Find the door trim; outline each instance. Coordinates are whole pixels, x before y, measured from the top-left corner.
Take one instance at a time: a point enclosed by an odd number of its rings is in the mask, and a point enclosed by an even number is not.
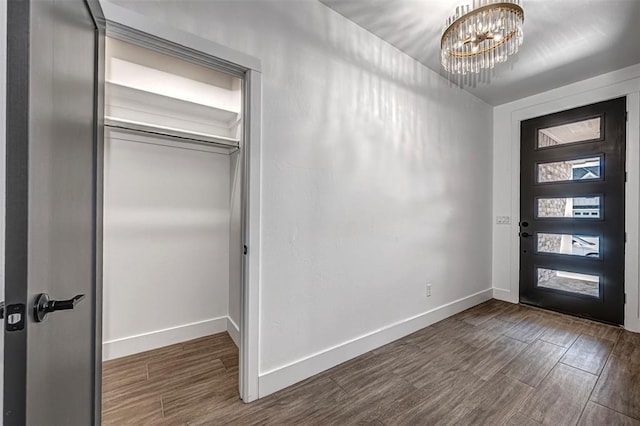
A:
[[[103,201],[104,149],[104,123],[105,63],[105,24],[104,15],[98,0],[86,0],[93,17],[98,33],[96,39],[96,85],[95,89],[97,102],[94,106],[94,121],[96,122],[94,140],[96,156],[93,160],[95,165],[94,176],[94,225],[96,233],[94,237],[94,275],[95,286],[92,303],[95,315],[94,322],[94,422],[100,425],[102,413],[102,360],[103,270]]]
[[[503,106],[498,106],[494,112],[494,151],[499,157],[501,149],[505,158],[494,157],[494,163],[498,168],[494,170],[494,194],[505,193],[504,199],[494,199],[494,215],[511,214],[510,226],[494,225],[493,254],[494,297],[514,303],[519,303],[519,245],[518,228],[520,201],[520,122],[531,118],[620,97],[626,96],[628,116],[627,129],[627,152],[626,159],[628,175],[625,197],[625,226],[628,237],[625,255],[625,291],[627,298],[624,327],[631,331],[640,332],[640,303],[638,258],[639,254],[638,245],[640,213],[640,109],[640,65],[625,69],[557,89]],[[502,166],[506,160],[510,163],[507,167]]]
[[[243,260],[240,300],[240,347],[239,390],[241,399],[248,403],[259,398],[259,303],[261,248],[260,235],[261,199],[261,132],[262,84],[259,59],[234,50],[186,32],[163,25],[134,12],[115,5],[105,0],[100,0],[106,23],[106,36],[131,43],[243,78],[243,109],[244,115],[243,142],[244,150],[241,234],[243,243],[249,248]],[[102,351],[101,346],[98,360],[102,361]]]
[[[4,294],[5,306],[15,303],[20,303],[27,299],[28,289],[25,284],[22,288],[5,284],[9,282],[27,282],[28,257],[28,180],[23,169],[28,168],[28,144],[6,143],[5,148],[5,196],[11,203],[5,202],[5,246],[20,247],[16,250],[5,250],[4,276],[5,282]],[[28,140],[29,130],[29,80],[30,2],[7,2],[7,39],[6,50],[7,60],[6,83],[6,140]],[[7,333],[2,320],[4,339],[4,354],[3,358],[4,382],[19,383],[25,383],[27,361],[22,355],[26,353],[27,339],[26,330]],[[16,424],[26,424],[26,388],[9,393],[4,391],[3,408],[20,407],[11,420]],[[7,347],[21,347],[21,351],[8,351]],[[10,369],[4,367],[12,365]]]

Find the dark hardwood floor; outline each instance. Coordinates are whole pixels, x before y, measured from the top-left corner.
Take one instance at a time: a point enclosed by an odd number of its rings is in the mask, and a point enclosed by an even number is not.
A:
[[[103,424],[108,425],[340,425],[362,424],[381,425],[640,425],[640,336],[617,328],[537,309],[491,300],[256,402],[247,405],[238,400],[237,349],[226,333],[216,335],[104,363],[103,384]]]

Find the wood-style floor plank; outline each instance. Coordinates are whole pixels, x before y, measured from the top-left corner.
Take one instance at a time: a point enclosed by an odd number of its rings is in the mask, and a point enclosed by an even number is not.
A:
[[[619,327],[617,327],[585,320],[583,324],[582,333],[589,336],[600,338],[611,341],[615,343],[618,339],[623,330]]]
[[[205,402],[210,407],[215,400],[210,396],[225,392],[225,398],[237,400],[237,349],[226,332],[110,361],[103,362],[103,416],[102,420],[104,425],[160,425],[173,415],[172,421],[166,424],[183,424],[196,410],[205,397],[209,397]],[[183,417],[175,416],[178,412],[191,414]],[[229,373],[235,366],[236,372]],[[202,389],[209,389],[208,393]]]
[[[518,412],[517,412],[505,422],[504,421],[503,426],[538,426],[541,424]]]
[[[493,300],[446,319],[250,404],[240,401],[238,393],[238,351],[230,337],[222,333],[107,362],[103,365],[103,425],[165,426],[198,425],[394,425],[508,425],[529,426],[542,424],[574,425],[639,425],[640,411],[640,336],[620,329],[534,308]]]
[[[512,327],[506,334],[508,337],[519,340],[526,343],[531,343],[534,341],[546,330],[544,318],[537,311],[524,308],[526,313],[524,318]]]
[[[438,358],[427,363],[419,369],[415,371],[407,373],[404,377],[407,381],[411,383],[417,388],[423,390],[423,394],[428,398],[432,400],[445,400],[450,404],[455,406],[464,401],[472,389],[481,382],[481,378],[458,365],[453,365],[443,358]]]
[[[547,322],[546,328],[539,338],[544,341],[561,346],[569,348],[581,334],[583,327],[582,322],[568,318],[563,318],[561,317],[557,319],[555,318]]]
[[[133,425],[137,424],[144,425],[150,425],[158,423],[163,420],[162,411],[162,403],[160,397],[154,395],[128,401],[124,401],[117,405],[113,406],[103,406],[102,421],[103,425]]]
[[[519,381],[502,374],[496,374],[483,383],[474,390],[464,402],[459,405],[459,409],[465,413],[459,420],[458,424],[463,425],[496,425],[504,423],[511,419],[514,414],[534,390],[533,388]]]
[[[614,355],[621,359],[631,363],[640,364],[640,333],[632,333],[628,331],[623,331],[620,335],[613,352]]]
[[[524,309],[521,305],[511,304],[505,302],[506,306],[504,310],[496,315],[495,318],[499,320],[516,324],[523,320],[529,313],[531,311],[528,309]]]
[[[461,320],[472,325],[479,325],[502,313],[507,308],[504,304],[497,301],[489,301],[475,308],[469,309],[457,315],[457,319]]]
[[[640,421],[626,416],[622,414],[600,405],[589,401],[579,421],[578,426],[603,426],[607,425],[626,426],[640,426]]]
[[[602,373],[591,398],[592,401],[612,409],[635,419],[640,419],[640,364],[633,360],[612,355],[609,359]]]
[[[585,335],[581,335],[574,343],[562,358],[561,362],[565,364],[588,372],[597,375],[599,375],[606,362],[608,357],[614,346],[614,342],[604,339]]]
[[[525,403],[521,409],[521,413],[538,422],[547,425],[563,425],[576,424],[583,410],[596,383],[597,376],[575,368],[559,363],[554,368],[538,387],[535,393]]]
[[[486,379],[491,377],[509,363],[522,352],[527,346],[527,344],[515,339],[509,337],[503,336],[487,345],[468,357],[465,362],[468,366],[470,371],[481,378]]]
[[[537,340],[530,344],[526,349],[506,366],[501,372],[532,387],[537,387],[562,357],[567,349],[547,342]]]

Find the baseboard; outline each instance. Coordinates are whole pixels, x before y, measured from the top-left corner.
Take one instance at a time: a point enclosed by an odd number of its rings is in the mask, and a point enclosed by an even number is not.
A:
[[[401,321],[312,355],[284,366],[262,373],[259,377],[259,397],[261,398],[349,360],[384,345],[403,337],[450,316],[488,300],[493,297],[493,289],[488,289]]]
[[[640,333],[640,320],[625,320],[625,323],[624,328],[628,331],[635,333]]]
[[[225,317],[216,318],[170,328],[109,341],[103,343],[103,361],[122,357],[154,349],[209,335],[222,332],[227,331],[227,317]]]
[[[512,303],[519,303],[518,297],[513,295],[511,291],[495,288],[493,290],[493,298],[497,299],[498,300],[504,301]]]
[[[240,333],[238,325],[230,318],[232,317],[227,317],[227,327],[226,329],[231,338],[237,347],[239,348],[240,342]]]

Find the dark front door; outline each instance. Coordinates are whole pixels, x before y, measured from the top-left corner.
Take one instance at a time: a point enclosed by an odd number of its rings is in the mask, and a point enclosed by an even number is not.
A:
[[[97,355],[99,351],[96,340],[96,239],[98,224],[96,220],[97,190],[96,173],[100,143],[98,122],[99,96],[98,72],[100,35],[89,6],[82,0],[13,0],[7,2],[7,58],[6,221],[4,396],[3,425],[93,425],[96,421]]]
[[[520,302],[614,324],[622,324],[624,315],[624,255],[625,121],[626,98],[612,100],[528,120],[521,122],[520,298]]]

